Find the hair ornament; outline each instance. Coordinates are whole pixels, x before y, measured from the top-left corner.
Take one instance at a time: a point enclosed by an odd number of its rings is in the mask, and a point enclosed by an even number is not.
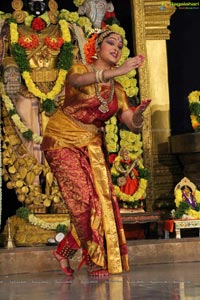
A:
[[[106,37],[113,33],[115,34],[119,34],[118,33],[114,31],[109,29],[108,27],[104,27],[103,29],[93,28],[88,34],[88,40],[85,45],[84,48],[85,59],[87,63],[92,64],[97,57],[97,55],[96,51],[98,47],[103,41]]]

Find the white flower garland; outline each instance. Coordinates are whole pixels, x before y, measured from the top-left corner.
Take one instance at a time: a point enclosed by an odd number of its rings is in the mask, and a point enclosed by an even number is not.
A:
[[[38,226],[44,229],[49,230],[54,230],[56,229],[58,225],[64,225],[68,227],[69,227],[70,223],[70,221],[69,220],[62,222],[48,222],[44,221],[41,219],[37,217],[33,214],[30,214],[28,217],[28,219],[29,223],[30,223],[35,226]]]

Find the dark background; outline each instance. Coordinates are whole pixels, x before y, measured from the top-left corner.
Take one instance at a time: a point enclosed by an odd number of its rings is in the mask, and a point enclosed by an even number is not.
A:
[[[200,7],[197,9],[177,9],[171,18],[169,28],[171,32],[170,40],[167,41],[168,63],[169,84],[170,100],[170,113],[171,131],[172,135],[188,133],[193,131],[190,121],[190,115],[187,97],[189,93],[195,90],[200,90],[200,60],[199,56],[200,52]],[[131,51],[131,55],[133,55],[134,50],[134,45],[132,39],[131,11],[130,0],[113,0],[116,16],[120,22],[121,26],[125,29],[128,42],[128,46]],[[9,216],[14,215],[17,208],[20,204],[16,199],[14,190],[7,190],[3,182],[3,212],[1,229],[3,229],[6,220]],[[73,11],[77,11],[77,8],[73,4],[73,0],[57,0],[59,10],[63,8]],[[0,11],[12,12],[11,0],[4,1],[0,0]],[[173,1],[177,2],[181,3],[181,1]],[[198,1],[190,1],[195,3]]]

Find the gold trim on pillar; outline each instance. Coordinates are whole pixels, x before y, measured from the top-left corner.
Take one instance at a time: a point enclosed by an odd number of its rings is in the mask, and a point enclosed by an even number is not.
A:
[[[145,21],[144,2],[140,0],[132,0],[133,27],[133,30],[135,38],[135,54],[143,54],[146,59],[147,55],[145,40]],[[145,120],[142,133],[143,139],[143,155],[145,166],[151,172],[153,167],[152,164],[151,153],[152,155],[152,137],[150,133],[151,125],[151,106],[145,113]],[[143,66],[138,69],[139,77],[139,85],[140,97],[141,99],[150,98],[150,92],[148,74],[147,60],[145,60]],[[151,195],[152,189],[149,189],[148,195],[151,199]],[[149,186],[152,186],[151,178],[149,181]]]
[[[164,10],[161,10],[162,1],[144,1],[145,26],[145,32],[146,40],[155,40],[157,39],[166,40],[170,38],[170,30],[166,27],[170,25],[170,19],[171,15],[175,12],[175,6],[170,6],[169,2],[167,6]]]
[[[170,23],[170,17],[175,11],[175,7],[170,5],[170,1],[164,10],[161,9],[162,1],[158,0],[155,1],[151,0],[131,0],[132,9],[133,29],[133,35],[135,39],[134,43],[135,47],[135,54],[143,54],[145,57],[145,61],[142,67],[138,68],[140,99],[152,98],[152,90],[155,91],[156,89],[155,85],[156,79],[151,80],[149,66],[152,71],[152,65],[148,65],[153,62],[153,57],[149,57],[152,53],[150,50],[148,42],[158,42],[156,45],[160,51],[160,52],[165,54],[163,42],[170,37],[170,32],[167,27]],[[155,196],[155,190],[154,186],[155,182],[154,173],[154,154],[156,158],[159,154],[153,152],[153,141],[156,133],[152,131],[152,118],[153,110],[157,104],[156,101],[159,96],[157,93],[155,99],[153,99],[149,109],[145,113],[145,121],[142,133],[143,139],[143,154],[145,167],[149,169],[151,174],[151,178],[149,181],[147,195],[149,204],[153,203]],[[167,64],[167,57],[163,54],[162,61],[162,66],[164,69]],[[164,91],[168,90],[168,82],[162,82]],[[147,210],[151,210],[151,205],[147,205]],[[170,103],[165,103],[167,108]],[[160,78],[159,74],[155,75]],[[163,43],[160,43],[162,39]]]

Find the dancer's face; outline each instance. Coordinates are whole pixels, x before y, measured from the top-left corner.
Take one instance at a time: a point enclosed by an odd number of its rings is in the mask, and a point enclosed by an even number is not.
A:
[[[113,33],[112,33],[104,39],[100,46],[98,47],[97,52],[99,58],[107,63],[111,65],[116,65],[121,57],[123,45],[122,37],[120,35]]]

